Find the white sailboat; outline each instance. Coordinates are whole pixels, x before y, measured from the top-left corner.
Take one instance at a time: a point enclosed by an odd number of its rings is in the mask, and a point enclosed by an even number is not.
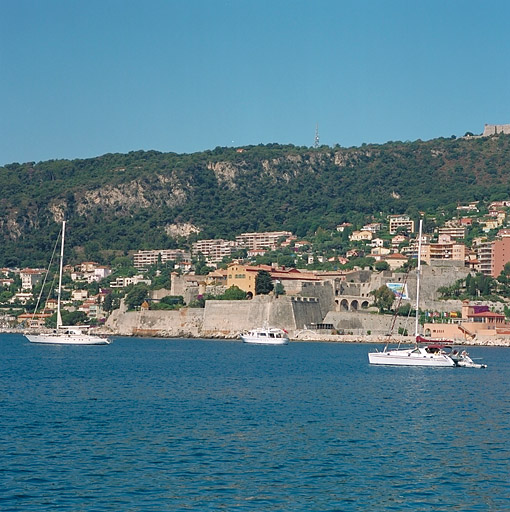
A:
[[[90,326],[63,326],[61,315],[61,296],[62,284],[63,262],[65,231],[65,221],[63,221],[60,257],[59,283],[58,287],[57,308],[57,328],[51,332],[38,334],[25,334],[25,336],[31,343],[52,344],[81,345],[103,345],[111,343],[110,338],[88,333]]]
[[[387,343],[382,352],[376,351],[368,354],[370,364],[379,365],[422,366],[439,367],[453,367],[457,365],[450,355],[444,350],[442,346],[436,343],[424,346],[419,343],[426,340],[418,335],[419,321],[419,303],[420,283],[421,261],[422,221],[420,218],[419,230],[418,251],[417,280],[416,305],[415,332],[415,343],[413,347],[407,348],[397,348],[389,351]]]

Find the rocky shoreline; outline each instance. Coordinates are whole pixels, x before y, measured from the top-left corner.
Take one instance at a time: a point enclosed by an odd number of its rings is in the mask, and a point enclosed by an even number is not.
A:
[[[296,332],[289,332],[289,337],[292,342],[319,342],[342,343],[384,344],[388,341],[388,337],[383,335],[363,335],[327,334],[319,333],[309,330],[304,330]],[[149,333],[145,332],[136,333],[129,336],[125,334],[112,332],[106,330],[102,330],[97,334],[104,334],[112,336],[143,338],[160,338],[175,339],[179,338],[194,339],[204,339],[235,340],[240,338],[240,332],[211,332],[198,336],[191,333],[183,331],[179,333],[162,331]],[[510,337],[506,338],[489,338],[469,340],[454,340],[454,345],[471,346],[504,347],[510,347]],[[26,330],[11,328],[1,328],[0,333],[23,335]],[[393,344],[397,343],[410,344],[414,343],[414,337],[408,336],[394,339]]]

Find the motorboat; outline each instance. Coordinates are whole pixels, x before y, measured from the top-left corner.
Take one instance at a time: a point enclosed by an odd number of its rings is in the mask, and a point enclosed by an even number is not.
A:
[[[240,336],[244,343],[267,345],[283,345],[288,343],[289,339],[287,331],[277,328],[256,328],[243,332]]]

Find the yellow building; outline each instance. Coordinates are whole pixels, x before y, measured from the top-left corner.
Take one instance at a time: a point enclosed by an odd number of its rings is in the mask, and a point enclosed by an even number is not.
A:
[[[261,271],[265,271],[269,272],[274,282],[280,282],[285,286],[285,282],[292,287],[292,282],[318,282],[322,279],[314,274],[307,272],[302,272],[294,268],[276,268],[266,265],[260,265],[256,266],[244,265],[237,263],[233,263],[228,266],[226,287],[236,286],[247,293],[250,296],[255,296],[255,282],[257,274]]]

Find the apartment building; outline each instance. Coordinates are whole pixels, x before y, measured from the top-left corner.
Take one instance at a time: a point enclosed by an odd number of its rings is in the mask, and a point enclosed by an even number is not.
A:
[[[478,263],[478,271],[483,274],[488,276],[492,276],[492,248],[493,242],[485,242],[479,243],[476,247],[476,252]]]
[[[410,219],[408,215],[391,215],[388,217],[389,221],[389,234],[395,234],[399,228],[405,228],[409,233],[414,232],[414,221]]]
[[[268,249],[273,250],[278,246],[278,242],[282,239],[286,239],[292,236],[292,233],[288,231],[277,231],[273,232],[260,232],[246,233],[236,236],[236,242],[238,246],[252,250]]]
[[[151,250],[139,251],[133,255],[135,269],[136,268],[146,268],[159,262],[164,263],[168,261],[174,261],[191,260],[191,254],[187,251],[180,249],[163,249],[161,250]]]
[[[465,239],[466,230],[465,226],[446,226],[438,229],[439,237],[446,235],[454,239]]]
[[[506,263],[510,262],[510,237],[505,236],[500,239],[492,242],[492,249],[491,253],[492,257],[491,268],[491,273],[492,277],[498,277],[503,269]]]
[[[464,244],[461,244],[450,241],[444,241],[440,243],[421,245],[421,260],[430,265],[432,261],[445,260],[450,260],[464,262],[466,255],[466,248]]]
[[[202,254],[205,258],[207,263],[217,263],[222,261],[224,257],[230,257],[233,251],[238,250],[238,244],[233,241],[229,241],[222,239],[210,239],[206,240],[200,240],[192,244],[192,251],[193,255]]]
[[[28,268],[21,271],[20,274],[22,285],[22,290],[30,290],[36,285],[42,281],[44,271],[37,269],[28,269]]]

